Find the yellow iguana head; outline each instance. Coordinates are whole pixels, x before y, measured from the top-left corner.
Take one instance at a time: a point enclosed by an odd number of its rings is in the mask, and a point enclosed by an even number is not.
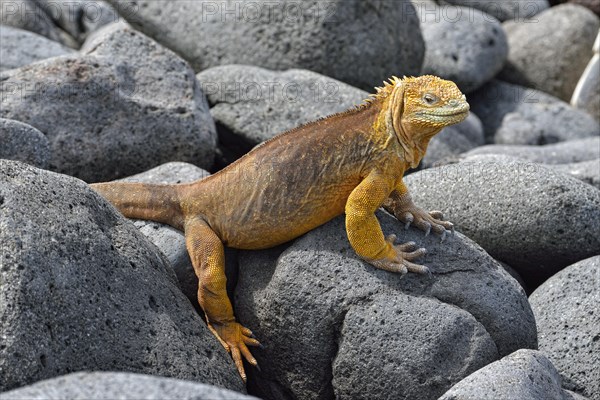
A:
[[[417,165],[425,153],[429,140],[444,127],[463,121],[468,115],[470,107],[465,97],[454,82],[429,75],[417,77],[405,77],[401,79],[393,77],[381,87],[377,89],[375,97],[383,100],[383,113],[386,123],[388,134],[395,134],[404,150],[404,158],[413,168]]]

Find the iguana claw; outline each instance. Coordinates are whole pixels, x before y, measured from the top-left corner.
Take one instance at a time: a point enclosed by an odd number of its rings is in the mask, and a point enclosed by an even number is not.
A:
[[[393,244],[397,238],[395,234],[392,234],[386,237],[386,242],[390,243],[394,252],[393,256],[380,259],[366,259],[366,261],[377,268],[403,275],[409,272],[431,275],[430,269],[423,265],[413,263],[412,261],[425,255],[427,250],[424,248],[419,248],[415,249],[416,245],[413,241],[398,245]]]

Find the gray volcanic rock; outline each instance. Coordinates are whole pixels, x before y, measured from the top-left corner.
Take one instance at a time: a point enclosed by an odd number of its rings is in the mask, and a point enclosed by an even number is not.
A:
[[[98,0],[36,0],[37,5],[46,12],[59,27],[80,43],[84,41],[89,34],[100,29],[102,27],[122,19],[111,5],[104,1]]]
[[[600,189],[600,158],[597,159],[573,163],[556,165],[552,166],[552,168],[563,173],[569,174],[575,178],[587,183]]]
[[[538,164],[526,162],[482,161],[473,160],[420,171],[407,176],[404,180],[417,204],[427,209],[442,210],[446,218],[454,223],[457,229],[472,238],[494,257],[507,263],[518,272],[529,286],[533,287],[566,266],[578,260],[600,253],[600,236],[597,231],[600,221],[600,191],[578,180]]]
[[[549,8],[549,4],[548,0],[516,0],[508,1],[486,0],[444,0],[448,3],[462,6],[475,8],[493,16],[501,21],[510,20],[521,20],[531,18],[543,11]]]
[[[48,139],[38,130],[22,122],[0,118],[0,159],[7,159],[21,161],[35,166],[41,168],[46,168],[49,162],[51,152]]]
[[[438,400],[493,400],[504,399],[575,400],[582,398],[561,388],[561,379],[556,369],[543,353],[535,350],[519,350],[500,360],[488,365],[472,374],[454,386],[442,396]]]
[[[174,274],[159,251],[112,207],[80,180],[35,168],[18,162],[0,160],[0,242],[2,266],[0,274],[0,392],[75,371],[93,370],[139,372],[202,382],[242,391],[244,386],[229,357],[180,290]]]
[[[367,90],[393,75],[415,75],[419,73],[425,50],[418,19],[410,0],[387,1],[381,0],[339,0],[324,2],[299,2],[294,0],[238,2],[232,4],[207,0],[179,2],[150,0],[137,1],[134,11],[129,3],[110,0],[112,4],[118,9],[133,26],[175,51],[191,63],[196,71],[227,64],[247,64],[278,70],[294,68],[308,69]]]
[[[250,382],[252,393],[265,398],[363,398],[367,392],[369,398],[396,398],[427,399],[436,398],[464,377],[496,359],[522,347],[536,348],[535,323],[522,288],[503,268],[475,243],[459,233],[443,242],[414,229],[406,231],[396,219],[384,212],[377,212],[385,234],[398,233],[401,242],[414,241],[429,251],[421,261],[431,269],[433,277],[410,274],[404,277],[377,269],[360,260],[349,245],[341,216],[299,238],[290,245],[262,251],[240,252],[240,275],[235,297],[236,312],[240,321],[251,329],[265,347],[253,351],[263,371],[250,370]]]
[[[206,399],[215,400],[251,400],[257,398],[232,391],[200,383],[148,375],[113,372],[79,372],[35,383],[35,384],[0,394],[3,400],[41,399],[52,400],[79,399],[110,400],[118,399],[125,400],[160,400],[167,399],[190,400]]]
[[[52,19],[41,6],[39,1],[31,0],[0,0],[0,24],[29,31],[46,37],[52,40],[74,48],[78,47],[76,42],[72,37],[55,25]]]
[[[446,127],[438,134],[432,138],[428,146],[427,151],[422,160],[421,166],[424,168],[428,168],[437,164],[445,160],[466,152],[471,149],[477,146],[477,143],[473,143],[464,135],[463,135],[459,126],[452,126]]]
[[[595,256],[578,262],[554,275],[532,293],[529,299],[534,312],[539,330],[539,349],[552,361],[563,378],[563,384],[567,388],[585,395],[593,399],[600,398],[600,372],[598,356],[600,352],[600,315],[597,310],[600,299],[600,255]]]
[[[495,80],[468,96],[472,111],[480,118],[485,130],[487,141],[499,144],[533,144],[538,145],[600,135],[600,127],[597,121],[584,111],[573,108],[568,104],[552,96],[536,90]]]
[[[0,25],[0,71],[21,67],[43,59],[74,53],[73,50],[37,34],[20,29],[8,26]]]
[[[237,65],[227,65],[208,69],[198,74],[197,78],[207,96],[211,108],[210,112],[217,124],[222,152],[231,154],[233,159],[238,158],[256,145],[298,125],[345,110],[359,104],[368,97],[368,93],[339,81],[307,70],[272,71],[258,67]]]
[[[529,161],[545,164],[558,164],[577,163],[583,161],[588,161],[600,158],[600,137],[589,137],[591,138],[578,139],[557,143],[538,146],[534,145],[489,145],[478,147],[461,155],[467,157],[485,154],[503,154]]]
[[[568,102],[571,98],[576,85],[592,55],[592,48],[600,26],[600,19],[585,7],[573,4],[564,4],[549,9],[535,16],[533,20],[515,21],[510,21],[504,24],[508,39],[509,49],[508,60],[503,70],[499,75],[500,79],[513,83],[537,89],[548,93]]]
[[[189,65],[174,54],[138,32],[121,24],[113,24],[100,31],[84,45],[81,55],[49,59],[20,69],[5,71],[0,92],[2,98],[1,117],[14,119],[28,123],[44,133],[52,145],[51,169],[90,181],[108,180],[132,174],[171,160],[190,161],[207,168],[212,165],[216,143],[216,131],[204,96]]]
[[[426,45],[425,56],[421,73],[434,75],[454,81],[464,93],[472,92],[494,77],[502,68],[506,60],[508,49],[506,36],[500,22],[480,11],[463,7],[447,7],[439,8],[439,13],[443,13],[445,17],[432,19],[427,17],[427,12],[421,20],[421,27]]]

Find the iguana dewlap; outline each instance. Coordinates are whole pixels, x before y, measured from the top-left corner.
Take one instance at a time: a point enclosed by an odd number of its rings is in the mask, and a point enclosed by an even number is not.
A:
[[[245,380],[242,356],[251,364],[257,364],[247,347],[260,345],[249,330],[237,323],[227,294],[224,267],[224,245],[241,249],[264,249],[291,240],[345,212],[347,236],[357,255],[377,268],[400,273],[412,272],[428,273],[427,267],[411,262],[425,253],[425,249],[415,249],[414,243],[394,245],[395,235],[385,238],[374,212],[383,205],[407,226],[412,223],[421,229],[444,235],[453,224],[441,220],[441,213],[428,213],[414,205],[402,180],[405,170],[418,165],[425,153],[429,140],[444,127],[465,120],[470,107],[455,83],[432,76],[414,78],[391,79],[362,105],[348,111],[306,124],[275,137],[259,146],[231,165],[209,177],[189,184],[173,185],[160,185],[128,183],[108,183],[92,184],[93,188],[105,197],[127,217],[152,220],[168,224],[185,232],[187,248],[199,281],[198,300],[206,315],[209,328],[232,356],[241,376]]]

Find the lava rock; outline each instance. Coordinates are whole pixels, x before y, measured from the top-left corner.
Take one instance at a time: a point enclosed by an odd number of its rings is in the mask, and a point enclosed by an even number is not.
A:
[[[495,80],[470,95],[468,99],[472,110],[481,120],[483,124],[487,142],[494,142],[498,144],[527,144],[538,145],[600,135],[600,127],[597,121],[584,111],[573,108],[568,104],[552,96],[536,90]]]
[[[486,0],[446,0],[446,2],[451,4],[474,8],[482,11],[496,18],[501,21],[510,20],[519,20],[528,19],[533,17],[544,10],[548,9],[549,5],[548,0],[524,0],[508,1]]]
[[[56,25],[65,31],[78,42],[82,43],[87,37],[91,33],[98,30],[102,27],[122,19],[111,5],[104,1],[98,0],[37,0],[37,5],[47,13]]]
[[[73,50],[64,46],[45,37],[28,31],[8,26],[0,25],[0,71],[21,67],[43,59],[74,53]]]
[[[72,48],[78,47],[76,42],[72,37],[55,25],[52,19],[41,6],[39,1],[27,0],[0,0],[0,24],[29,31],[46,37],[52,40],[63,44]]]
[[[428,146],[426,154],[422,160],[421,167],[426,168],[437,165],[438,163],[443,162],[482,144],[485,139],[482,126],[480,121],[474,114],[470,114],[468,118],[459,124],[443,128],[442,131],[432,138]]]
[[[294,68],[308,69],[367,90],[393,75],[415,75],[419,73],[423,59],[424,49],[418,18],[410,1],[358,0],[338,0],[326,2],[298,2],[293,0],[240,2],[230,4],[208,0],[179,2],[149,0],[137,1],[135,11],[129,3],[110,0],[111,4],[135,27],[187,59],[198,72],[213,66],[232,64],[247,64],[278,70]]]
[[[44,133],[52,145],[51,169],[89,181],[102,181],[130,175],[171,160],[192,161],[202,167],[209,168],[212,164],[216,142],[216,128],[208,110],[208,105],[192,70],[186,62],[142,34],[121,24],[113,24],[94,34],[83,47],[81,55],[48,59],[29,66],[4,72],[0,93],[2,97],[1,117],[14,119],[28,123]]]
[[[519,350],[477,371],[458,383],[443,395],[438,400],[486,400],[509,399],[540,399],[574,400],[582,398],[561,388],[561,378],[553,365],[541,352],[533,350]]]
[[[552,168],[560,172],[570,175],[599,189],[600,189],[600,158],[597,159],[573,163],[556,165],[552,166]]]
[[[530,145],[489,145],[478,147],[463,154],[464,157],[469,157],[474,155],[491,154],[503,154],[529,161],[545,164],[558,164],[577,163],[596,159],[600,157],[600,137],[591,137],[589,138],[579,139],[540,146]]]
[[[302,124],[334,113],[343,111],[359,104],[368,97],[368,93],[339,81],[313,72],[304,70],[272,71],[258,67],[235,65],[228,65],[208,69],[198,74],[197,78],[206,94],[211,107],[210,111],[217,125],[221,147],[235,159],[246,153],[258,144],[269,139],[278,134]]]
[[[600,26],[600,20],[589,10],[581,6],[572,4],[564,4],[549,9],[537,15],[531,20],[505,22],[504,26],[508,39],[509,49],[508,60],[503,70],[499,75],[500,79],[513,83],[537,89],[551,94],[567,102],[570,100],[577,83],[592,55],[592,47]]]
[[[533,292],[529,299],[534,312],[539,332],[539,349],[552,361],[563,378],[563,384],[567,388],[594,399],[600,397],[600,370],[598,366],[598,354],[600,354],[600,316],[598,312],[598,304],[600,297],[600,255],[580,261],[566,268],[550,278]]]
[[[396,219],[384,212],[377,212],[385,234],[398,233],[402,242],[413,241],[427,248],[428,253],[421,261],[431,269],[433,277],[411,274],[404,277],[374,268],[358,258],[348,243],[343,215],[304,235],[291,244],[263,251],[239,252],[240,274],[235,297],[236,312],[239,320],[253,331],[264,347],[253,351],[263,372],[250,369],[249,391],[266,399],[313,398],[389,398],[435,399],[465,376],[502,356],[522,347],[536,348],[536,327],[522,288],[503,268],[475,243],[458,233],[441,243],[438,237],[425,237],[422,231],[406,230]]]
[[[245,388],[229,357],[177,286],[176,278],[160,251],[86,184],[78,179],[42,170],[17,162],[0,160],[0,242],[2,265],[0,269],[0,328],[2,344],[0,348],[0,392],[72,372],[87,370],[139,372],[202,382],[240,391]]]
[[[406,176],[404,180],[416,204],[426,209],[443,211],[446,218],[454,223],[457,229],[473,239],[495,258],[505,262],[515,269],[532,289],[554,273],[578,260],[600,253],[600,239],[596,227],[600,226],[600,191],[576,179],[538,164],[526,162],[464,161],[456,164],[423,170]]]
[[[575,107],[586,111],[600,122],[600,31],[594,43],[593,50],[594,54],[585,69],[576,86],[570,103]],[[600,10],[600,1],[598,5]]]
[[[156,376],[128,373],[110,372],[79,372],[36,383],[32,385],[11,391],[2,393],[2,400],[43,399],[49,400],[82,399],[111,400],[115,399],[128,400],[136,400],[140,399],[155,400],[168,399],[191,400],[205,399],[218,400],[249,400],[257,398],[232,391],[205,384]]]
[[[421,73],[434,75],[454,81],[465,94],[474,91],[493,78],[503,68],[508,52],[507,38],[500,22],[482,12],[471,8],[461,7],[441,7],[438,12],[444,16],[433,19],[428,17],[422,18],[421,27],[426,45],[425,56]]]
[[[49,162],[51,152],[48,139],[38,130],[22,122],[0,118],[0,142],[2,145],[0,148],[0,159],[8,159],[24,162],[40,168],[46,168]]]

